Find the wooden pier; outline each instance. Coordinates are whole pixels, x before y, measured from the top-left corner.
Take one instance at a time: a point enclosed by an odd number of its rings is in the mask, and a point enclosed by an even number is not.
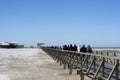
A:
[[[64,69],[68,68],[69,70],[69,74],[72,74],[73,69],[75,69],[76,70],[78,75],[80,75],[81,79],[82,80],[84,80],[84,77],[87,76],[93,80],[120,80],[120,58],[116,56],[106,56],[102,55],[95,53],[97,54],[84,53],[72,51],[67,51],[56,49],[49,48],[43,47],[42,49],[50,56],[55,60],[61,64],[59,65],[63,65],[65,67],[63,67]],[[109,55],[108,53],[107,55]]]

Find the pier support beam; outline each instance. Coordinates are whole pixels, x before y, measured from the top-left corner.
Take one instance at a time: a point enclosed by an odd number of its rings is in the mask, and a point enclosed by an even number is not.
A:
[[[66,69],[66,63],[64,63],[64,69]]]
[[[73,71],[72,66],[70,66],[70,69],[69,74],[71,75]]]
[[[80,80],[84,80],[85,76],[85,75],[82,71],[81,69],[80,72]]]

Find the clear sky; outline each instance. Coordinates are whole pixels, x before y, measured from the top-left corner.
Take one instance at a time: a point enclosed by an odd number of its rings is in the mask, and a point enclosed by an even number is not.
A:
[[[72,43],[73,44],[84,44],[94,46],[103,46],[120,47],[120,0],[0,0],[0,41],[13,41],[18,42],[22,44],[29,45],[34,45],[38,42],[43,42],[47,44],[48,45],[60,45]]]

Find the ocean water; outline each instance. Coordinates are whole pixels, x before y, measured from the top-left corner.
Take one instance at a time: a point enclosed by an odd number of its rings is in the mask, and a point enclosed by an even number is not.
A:
[[[54,62],[53,61],[45,52],[40,49],[0,49],[0,80],[11,80],[9,76],[13,74],[13,75],[19,72],[19,71],[27,69],[28,68],[24,66],[27,65],[41,65],[46,64]]]

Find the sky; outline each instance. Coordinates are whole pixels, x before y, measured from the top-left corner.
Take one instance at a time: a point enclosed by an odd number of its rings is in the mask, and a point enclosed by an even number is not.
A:
[[[38,42],[42,42],[46,44],[47,45],[61,45],[65,44],[90,45],[96,47],[120,47],[120,0],[0,0],[0,42],[6,41],[7,42],[17,42],[21,44],[23,44],[27,46],[34,45]]]

